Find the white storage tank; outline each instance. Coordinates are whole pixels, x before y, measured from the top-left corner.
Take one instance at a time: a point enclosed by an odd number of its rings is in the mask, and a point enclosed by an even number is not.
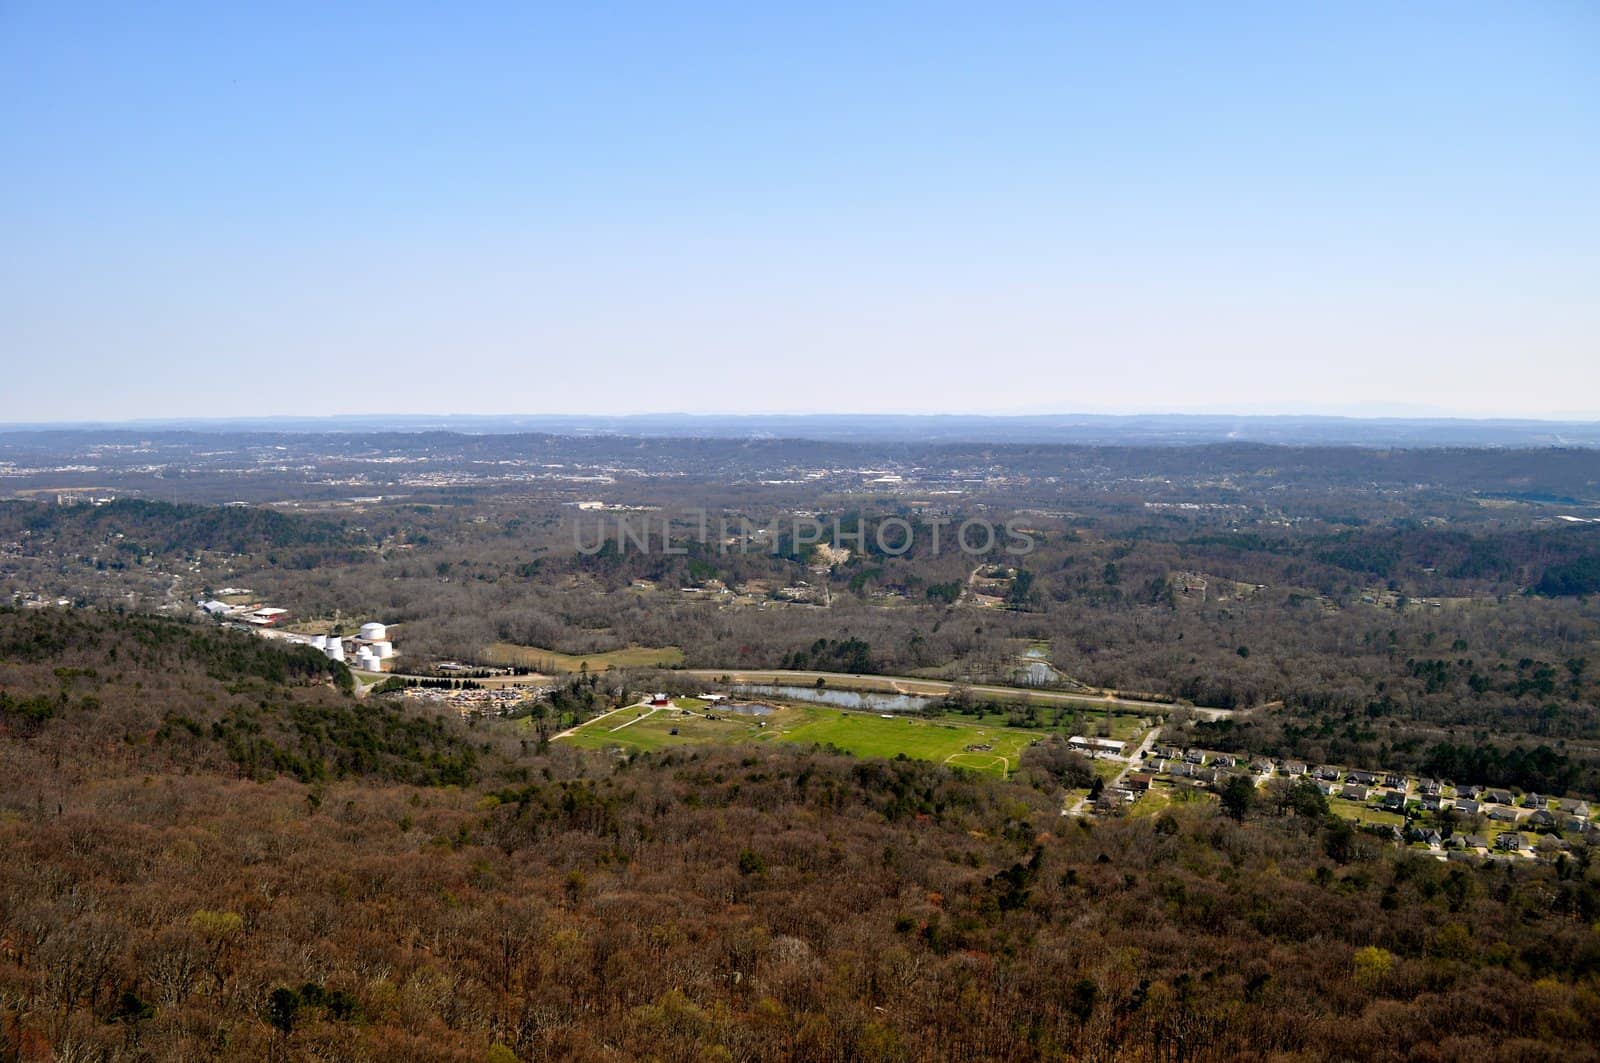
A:
[[[358,666],[366,670],[373,671],[377,671],[379,668],[378,658],[368,650],[364,648],[357,655],[357,662]]]
[[[342,662],[345,660],[344,655],[342,641],[337,639],[330,639],[325,648],[326,655],[329,659]]]
[[[318,635],[313,637],[311,645],[320,650],[326,650],[327,644],[327,636],[323,635]]]
[[[388,641],[376,641],[371,644],[369,648],[378,658],[383,659],[392,657],[394,653],[392,643]]]
[[[367,641],[381,641],[387,638],[386,628],[384,624],[375,622],[369,622],[360,627],[360,639]]]

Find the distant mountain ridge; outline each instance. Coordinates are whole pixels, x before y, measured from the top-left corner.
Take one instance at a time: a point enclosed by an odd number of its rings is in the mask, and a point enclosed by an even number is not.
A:
[[[1600,447],[1600,421],[1551,421],[1527,419],[1411,418],[1369,418],[1297,415],[1148,414],[1138,415],[1073,414],[1005,416],[954,414],[712,414],[656,413],[625,415],[579,414],[485,415],[473,414],[423,414],[141,419],[115,422],[0,423],[0,433],[96,429],[220,432],[334,433],[447,431],[472,434],[545,433],[563,436],[616,436],[650,438],[801,439],[835,442],[1067,443],[1109,445],[1190,445],[1223,442],[1381,447]]]

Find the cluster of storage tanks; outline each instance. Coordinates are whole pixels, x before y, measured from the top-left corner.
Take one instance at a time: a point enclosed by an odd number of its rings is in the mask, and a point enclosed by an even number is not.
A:
[[[394,656],[393,644],[388,640],[386,626],[378,622],[363,624],[358,636],[350,641],[334,636],[315,636],[311,642],[314,647],[323,651],[330,660],[346,662],[345,645],[347,641],[353,643],[356,667],[369,671],[382,671],[381,662]]]

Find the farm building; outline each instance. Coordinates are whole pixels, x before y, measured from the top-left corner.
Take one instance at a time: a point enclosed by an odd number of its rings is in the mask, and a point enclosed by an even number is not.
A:
[[[242,619],[249,623],[261,626],[273,626],[288,618],[289,613],[288,609],[273,607],[262,607],[243,614]]]

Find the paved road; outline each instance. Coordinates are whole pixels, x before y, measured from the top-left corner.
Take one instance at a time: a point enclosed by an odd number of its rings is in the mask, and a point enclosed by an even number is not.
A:
[[[761,670],[695,669],[680,673],[711,681],[719,681],[725,676],[733,683],[812,686],[819,677],[833,689],[850,689],[927,696],[943,696],[960,686],[977,696],[1007,698],[1044,704],[1076,705],[1124,709],[1134,712],[1169,713],[1179,706],[1168,703],[1119,697],[1114,694],[1080,694],[1001,685],[968,685],[949,681],[908,677],[855,674],[797,670]],[[1208,719],[1218,719],[1233,715],[1233,710],[1209,709],[1192,709],[1196,715]]]
[[[600,721],[631,708],[649,707],[647,703],[640,702],[616,708],[601,714],[552,736],[552,741],[558,739],[569,737],[577,732],[580,728]]]
[[[1161,727],[1152,727],[1141,743],[1127,758],[1123,768],[1116,776],[1105,784],[1105,789],[1113,789],[1120,785],[1129,772],[1141,761],[1154,745],[1161,731]],[[1062,815],[1077,815],[1083,812],[1088,800],[1086,796],[1081,798],[1070,808],[1063,808]]]

